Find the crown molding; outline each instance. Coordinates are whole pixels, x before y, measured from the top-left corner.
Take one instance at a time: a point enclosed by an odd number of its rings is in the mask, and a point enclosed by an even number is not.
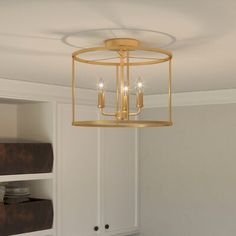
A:
[[[0,78],[0,98],[19,99],[37,101],[46,101],[67,103],[71,103],[71,88],[62,86],[51,85],[38,83],[21,81],[17,80],[12,80]],[[173,93],[173,106],[191,106],[200,105],[221,104],[236,103],[236,89],[225,89],[221,90],[203,91],[195,92]],[[76,91],[78,104],[88,105],[92,105],[94,106],[97,102],[97,93],[95,90],[83,89],[78,88]],[[145,101],[145,108],[167,107],[168,103],[168,95],[165,94],[161,95],[147,95],[144,97]],[[115,97],[113,93],[107,93],[106,95],[108,104],[106,105],[109,107],[113,107],[115,103],[114,102],[114,97]]]
[[[4,98],[15,99],[19,99],[37,101],[54,101],[61,100],[68,101],[69,95],[69,89],[65,87],[52,85],[43,84],[31,82],[20,81],[16,80],[6,79],[0,78],[0,97]]]
[[[194,92],[174,93],[172,96],[173,106],[191,106],[202,105],[221,104],[225,104],[236,103],[236,89],[226,89],[222,90],[200,91]],[[162,95],[151,95],[145,96],[145,108],[166,107],[168,106],[168,95],[164,94]]]
[[[38,83],[30,82],[15,80],[4,79],[0,78],[0,98],[15,99],[27,100],[32,101],[46,101],[66,103],[71,103],[72,99],[71,95],[72,93],[72,89],[68,87],[53,85]],[[97,104],[97,93],[95,90],[83,89],[77,88],[76,92],[78,104],[88,105],[92,105]],[[107,93],[107,105],[108,107],[113,105],[113,97],[114,97],[112,93]]]

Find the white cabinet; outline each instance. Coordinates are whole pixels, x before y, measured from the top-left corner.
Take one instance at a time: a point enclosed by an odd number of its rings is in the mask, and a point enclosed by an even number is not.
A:
[[[107,227],[106,232],[109,234],[114,234],[130,232],[138,228],[138,212],[137,185],[137,174],[138,167],[137,167],[136,136],[136,129],[124,128],[104,128],[101,132],[102,161],[103,165],[102,177],[103,189],[103,207],[104,223]]]
[[[58,235],[65,236],[88,236],[95,235],[94,226],[99,225],[100,212],[98,176],[99,157],[98,136],[98,129],[94,128],[83,128],[73,127],[71,124],[71,105],[60,105],[58,109],[58,116],[59,120],[58,125],[59,172],[58,181],[59,184],[58,189],[58,212],[59,216],[58,229]],[[96,118],[96,114],[93,109],[83,108],[82,111],[81,118],[85,118],[88,116]]]
[[[58,213],[59,217],[58,226],[58,236],[81,236],[127,234],[136,232],[138,229],[138,176],[137,143],[137,134],[135,129],[85,128],[71,126],[71,105],[61,104],[58,108],[58,153],[59,157],[58,182]],[[94,107],[80,107],[80,119],[92,118],[97,119],[98,114]],[[99,227],[98,231],[93,230],[95,226]],[[109,229],[105,229],[105,225],[109,225]]]

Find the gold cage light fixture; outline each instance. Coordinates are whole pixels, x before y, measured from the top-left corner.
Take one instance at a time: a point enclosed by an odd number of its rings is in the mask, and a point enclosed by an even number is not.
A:
[[[172,52],[158,48],[153,48],[141,47],[138,40],[130,38],[115,38],[106,40],[103,47],[99,47],[87,48],[76,51],[72,54],[72,120],[72,126],[93,127],[135,127],[139,128],[146,127],[151,127],[172,126],[172,103],[171,78],[172,74],[171,69]],[[98,102],[97,106],[102,116],[109,116],[114,118],[111,120],[78,120],[76,117],[76,72],[75,68],[77,62],[95,65],[106,66],[111,66],[115,68],[116,74],[116,101],[114,105],[114,112],[110,113],[105,111],[106,103],[106,96],[103,79],[98,82]],[[141,66],[158,64],[160,63],[169,62],[168,79],[168,120],[144,120],[130,119],[140,114],[144,104],[143,98],[144,94],[142,81],[139,77],[136,84],[136,110],[131,112],[130,101],[130,67],[137,66]],[[97,59],[87,59],[84,55],[93,52],[105,52],[107,51],[114,52],[116,57]],[[139,57],[131,54],[134,51],[156,53],[158,57]],[[159,55],[163,55],[160,59]],[[139,59],[138,61],[134,59]]]

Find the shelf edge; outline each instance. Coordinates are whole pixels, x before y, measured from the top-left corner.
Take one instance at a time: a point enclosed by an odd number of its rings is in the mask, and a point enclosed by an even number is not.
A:
[[[25,174],[9,175],[0,175],[0,182],[4,182],[19,181],[36,180],[53,179],[54,177],[54,173],[39,173],[37,174]]]

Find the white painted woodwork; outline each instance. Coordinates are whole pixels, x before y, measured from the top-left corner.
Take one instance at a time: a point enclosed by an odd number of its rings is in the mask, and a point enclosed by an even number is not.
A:
[[[49,229],[51,230],[45,230],[33,232],[20,234],[16,234],[19,236],[49,236],[53,235],[53,230]]]
[[[111,186],[113,181],[103,177],[110,176],[112,178],[121,174],[115,169],[114,173],[105,166],[110,164],[114,166],[122,163],[116,163],[113,155],[109,161],[108,154],[111,152],[116,155],[110,148],[113,141],[108,138],[110,144],[106,144],[108,150],[100,149],[102,143],[104,143],[102,136],[106,133],[112,132],[108,129],[99,136],[99,132],[94,129],[80,128],[71,126],[71,111],[66,111],[64,115],[55,119],[60,112],[56,113],[56,102],[65,103],[70,103],[71,99],[71,89],[65,87],[15,81],[14,80],[0,79],[0,112],[1,116],[0,129],[1,137],[21,137],[46,141],[51,140],[54,144],[54,173],[48,174],[0,176],[0,182],[15,181],[30,181],[35,188],[40,187],[38,190],[42,189],[44,193],[49,193],[54,202],[55,219],[59,215],[59,224],[54,225],[54,229],[47,231],[42,231],[22,235],[63,236],[61,229],[65,227],[64,222],[68,223],[73,218],[68,211],[66,216],[62,216],[63,208],[66,212],[66,204],[71,204],[72,200],[78,203],[80,199],[85,199],[82,203],[92,202],[96,209],[92,209],[92,213],[87,211],[85,215],[81,214],[92,222],[87,222],[88,228],[95,225],[93,222],[100,224],[100,229],[104,230],[104,226],[109,216],[112,223],[108,222],[111,227],[106,234],[115,234],[124,231],[118,235],[126,235],[135,231],[133,230],[124,232],[125,223],[117,216],[112,215],[112,209],[107,207],[115,200],[110,196],[115,196],[105,193],[105,186]],[[200,92],[179,93],[173,95],[174,106],[185,106],[236,103],[236,94],[235,89]],[[61,138],[66,139],[68,146],[72,139],[69,133],[73,129],[72,135],[78,136],[78,140],[73,144],[78,153],[90,153],[96,163],[91,164],[83,155],[85,162],[75,165],[78,161],[78,156],[74,155],[71,163],[68,155],[64,158],[60,150],[61,144],[56,141]],[[89,111],[96,117],[96,109],[90,107],[96,100],[96,92],[83,89],[78,89],[79,103],[89,106],[83,109]],[[70,183],[70,180],[77,185],[88,188],[86,183],[93,185],[97,188],[90,191],[95,191],[95,196],[85,195],[84,191],[73,191],[69,193],[62,191],[65,184]],[[166,107],[165,95],[145,96],[145,108]],[[119,208],[121,200],[120,192],[116,195],[117,206],[113,206],[114,211]],[[61,124],[67,131],[67,139],[61,135]],[[135,212],[136,221],[134,228],[138,224],[138,205]],[[85,164],[89,167],[88,171],[84,170],[80,171]],[[135,188],[138,192],[138,178],[136,178]],[[81,223],[79,221],[74,223],[75,227],[79,227]],[[97,133],[94,135],[83,131],[87,130]],[[91,219],[87,214],[96,214]],[[81,212],[73,211],[75,216]],[[87,144],[87,147],[80,145],[78,143]],[[136,161],[136,170],[138,170],[138,162]],[[88,236],[94,235],[94,231],[89,231],[92,233]],[[132,219],[128,225],[133,225]],[[111,137],[117,139],[116,134]],[[65,235],[71,236],[67,231]],[[70,110],[71,105],[68,105],[68,110]],[[56,163],[59,156],[60,162]],[[117,191],[122,187],[117,186]],[[38,119],[38,121],[30,119],[31,118]],[[135,201],[138,202],[138,194]],[[106,157],[103,152],[108,153]],[[94,150],[95,145],[98,151]],[[57,234],[54,232],[57,227]],[[115,193],[115,188],[111,188]],[[130,200],[126,199],[126,204]],[[56,171],[58,165],[59,171]],[[114,223],[115,219],[119,220]],[[37,103],[40,101],[45,103]],[[119,132],[116,128],[115,132]],[[68,188],[73,189],[69,185]]]
[[[56,144],[55,127],[55,107],[54,103],[48,102],[26,101],[19,98],[17,99],[10,99],[4,98],[0,99],[0,111],[1,117],[0,128],[1,138],[13,138],[26,139],[32,141],[48,142],[52,143],[54,151],[54,166],[53,173],[28,174],[8,175],[0,175],[0,184],[3,183],[17,181],[21,181],[30,187],[32,197],[52,199],[54,204],[54,224],[52,229],[48,230],[34,232],[20,235],[55,236],[57,212],[56,205],[56,152],[55,148]]]
[[[132,233],[137,232],[138,228],[138,171],[137,144],[137,133],[135,129],[106,129],[73,127],[71,124],[71,105],[65,104],[59,105],[58,112],[58,134],[59,140],[58,145],[59,161],[59,190],[58,195],[60,220],[58,232],[60,236],[77,236],[106,235],[120,234],[125,235]],[[98,114],[96,109],[89,107],[79,106],[80,112],[79,111],[80,119],[97,119]],[[93,231],[94,226],[99,226],[99,232]],[[105,230],[105,224],[110,224],[110,230]]]
[[[54,177],[53,173],[41,173],[37,174],[25,174],[9,175],[0,175],[0,182],[4,182],[17,181],[36,180],[51,179],[55,178]]]
[[[58,235],[65,236],[89,236],[98,234],[93,230],[94,226],[99,225],[99,188],[98,184],[99,150],[98,140],[99,130],[96,128],[79,128],[71,125],[71,105],[60,105],[58,111],[58,116],[59,120],[58,125],[58,136],[59,140],[58,145],[60,162],[59,165],[59,196],[60,214]],[[96,119],[96,109],[81,107],[80,118],[92,117]]]
[[[2,127],[12,128],[10,137],[53,143],[54,149],[54,168],[53,173],[21,175],[14,175],[0,176],[0,182],[22,181],[26,182],[31,188],[32,196],[53,199],[54,205],[54,226],[51,231],[39,232],[35,232],[36,235],[42,235],[47,236],[46,232],[56,236],[73,235],[79,235],[88,236],[102,234],[100,235],[119,233],[121,236],[131,232],[136,232],[137,226],[137,158],[135,147],[136,133],[130,129],[127,134],[122,132],[120,136],[126,136],[129,142],[126,144],[126,140],[122,138],[116,141],[122,145],[126,145],[124,153],[119,161],[119,155],[114,155],[114,158],[106,159],[113,149],[114,143],[109,138],[110,134],[113,137],[117,130],[111,129],[112,132],[104,130],[108,135],[101,134],[101,129],[93,128],[85,128],[73,127],[71,124],[71,104],[57,105],[52,102],[27,100],[27,92],[26,96],[22,97],[18,94],[11,98],[6,97],[1,99],[1,111],[6,117],[3,121]],[[80,119],[98,119],[97,110],[89,106],[80,106]],[[113,175],[109,176],[109,169],[113,169],[119,163],[126,175],[122,175],[121,179],[115,182],[120,184],[119,188],[114,188],[113,183],[101,178],[107,175],[107,178],[119,178],[118,172],[114,171]],[[104,228],[108,215],[114,228],[106,232]],[[117,196],[127,200],[119,203],[118,208],[116,200]],[[104,142],[108,143],[112,142],[110,148],[101,148]],[[103,186],[112,190],[113,194],[112,198],[108,197],[110,192],[104,190]],[[96,233],[93,226],[99,226],[100,230]],[[60,161],[57,165],[57,152]],[[104,154],[104,162],[101,160]],[[33,91],[29,89],[29,94]],[[59,172],[56,171],[58,165]],[[126,161],[128,158],[128,166]]]
[[[201,91],[189,92],[177,93],[173,93],[173,97],[172,102],[173,107],[184,106],[197,106],[202,105],[223,104],[227,104],[236,103],[236,89],[224,89],[222,90]],[[161,94],[157,95],[147,95],[144,97],[145,105],[144,103],[144,108],[166,107],[168,106],[168,95],[166,94]]]
[[[137,191],[136,187],[137,179],[137,170],[136,142],[136,129],[124,128],[116,128],[108,129],[104,128],[101,132],[101,140],[103,169],[102,173],[103,203],[104,225],[108,224],[110,228],[106,230],[107,234],[124,233],[131,230],[131,231],[137,228]]]

